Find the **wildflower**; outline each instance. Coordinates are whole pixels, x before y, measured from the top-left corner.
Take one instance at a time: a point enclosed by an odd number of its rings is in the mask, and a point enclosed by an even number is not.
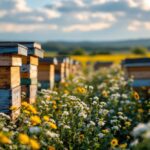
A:
[[[12,106],[11,105],[10,110],[15,111],[19,108],[16,106]]]
[[[30,119],[32,125],[36,125],[41,123],[41,121],[40,117],[36,116],[31,116]]]
[[[79,139],[82,141],[84,138],[84,134],[80,134]]]
[[[32,112],[33,114],[37,114],[37,112],[36,108],[35,108],[31,105],[29,105],[28,108],[28,110]]]
[[[45,121],[49,121],[50,117],[49,119],[49,116],[43,116],[43,120]]]
[[[113,140],[112,138],[110,145],[111,143],[111,147],[116,147],[118,145],[118,141],[115,137]]]
[[[102,90],[102,96],[106,98],[108,97],[108,92],[104,90],[103,92]]]
[[[22,102],[22,106],[24,107],[28,107],[29,104],[26,102]]]
[[[48,123],[51,128],[53,129],[57,129],[57,128],[56,124],[55,124],[51,122]]]
[[[0,133],[0,143],[5,144],[11,144],[11,140],[1,132]]]
[[[139,94],[135,91],[134,90],[133,97],[136,99],[134,100],[139,100],[140,99]]]
[[[18,139],[20,143],[25,145],[29,144],[29,139],[28,135],[24,134],[21,133],[21,135],[20,133]]]
[[[131,122],[130,121],[126,121],[125,124],[125,126],[129,127],[130,125],[131,127]]]
[[[139,113],[143,113],[145,111],[142,109],[143,108],[139,109],[138,110]]]
[[[34,139],[30,139],[30,145],[33,150],[37,150],[40,149],[40,144],[38,143],[39,142]]]
[[[99,138],[103,138],[104,136],[104,134],[103,133],[99,133],[98,136]]]
[[[85,94],[86,93],[86,89],[82,87],[78,87],[74,90],[78,93],[81,94]]]
[[[55,147],[51,146],[50,147],[49,145],[48,150],[55,150]]]
[[[102,129],[102,133],[106,134],[110,132],[109,131],[108,129],[104,129],[103,131]]]
[[[57,106],[55,105],[53,105],[53,109],[57,109]]]
[[[30,127],[29,130],[30,133],[32,134],[36,133],[35,134],[40,132],[41,131],[39,127]]]
[[[27,110],[23,110],[23,114],[24,113],[28,115],[31,113]]]
[[[121,144],[118,146],[122,149],[126,149],[127,145],[127,143],[123,143],[125,144]]]

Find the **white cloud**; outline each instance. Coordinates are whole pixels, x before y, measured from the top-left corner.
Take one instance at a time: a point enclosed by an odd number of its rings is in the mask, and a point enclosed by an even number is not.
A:
[[[8,12],[4,10],[0,10],[0,18],[4,17],[7,13]]]
[[[89,20],[93,18],[99,19],[112,22],[115,21],[116,21],[116,16],[111,13],[98,12],[94,13],[90,12],[84,12],[80,13],[75,13],[74,16],[76,19],[83,21]]]
[[[44,8],[45,9],[39,9],[38,11],[46,15],[44,16],[48,18],[50,19],[55,18],[59,18],[61,15],[58,11],[54,10],[52,10]]]
[[[57,25],[45,24],[21,24],[5,23],[0,23],[0,32],[5,32],[10,33],[8,32],[15,33],[30,32],[35,32],[35,31],[37,32],[43,30],[56,30],[58,28]]]
[[[126,0],[128,3],[130,7],[134,8],[135,7],[136,8],[137,7],[143,10],[148,11],[150,10],[150,0]]]
[[[97,4],[104,4],[108,2],[117,2],[121,0],[92,0],[92,4],[96,5]]]
[[[31,8],[27,6],[27,4],[26,0],[13,0],[15,5],[14,11],[17,12],[15,11],[20,12],[30,12],[31,10]]]
[[[133,21],[129,24],[128,29],[130,31],[134,31],[135,32],[145,29],[146,30],[150,30],[150,21],[144,21],[146,22],[142,21],[135,20]]]
[[[84,32],[93,31],[106,29],[111,27],[112,24],[111,23],[101,22],[95,22],[97,23],[82,24],[78,24],[70,26],[63,28],[63,31],[66,32],[70,32],[79,31]]]

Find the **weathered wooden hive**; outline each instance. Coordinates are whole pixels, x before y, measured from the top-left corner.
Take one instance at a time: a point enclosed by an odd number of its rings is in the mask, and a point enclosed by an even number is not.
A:
[[[22,64],[22,56],[27,56],[27,47],[25,47],[19,44],[14,44],[0,43],[0,112],[5,113],[11,115],[11,116],[13,120],[17,118],[17,117],[20,113],[21,99],[21,87],[20,82],[21,84],[21,79],[20,68]],[[11,105],[12,106],[14,106],[18,109],[14,111],[12,111],[10,109]]]
[[[38,80],[40,84],[40,88],[45,89],[53,89],[55,81],[55,66],[58,65],[57,59],[54,57],[46,57],[42,59],[39,59],[38,74]]]
[[[109,62],[105,61],[107,62],[96,61],[98,62],[95,62],[94,66],[94,70],[98,70],[98,69],[106,67],[110,67],[113,63],[108,61]]]
[[[122,66],[125,72],[125,76],[127,79],[131,77],[133,77],[134,78],[133,87],[150,87],[150,58],[138,58],[136,59],[127,59],[122,62]]]
[[[57,83],[66,81],[65,80],[65,73],[66,75],[65,70],[66,72],[65,65],[65,61],[66,61],[64,57],[57,57],[57,61],[58,63],[59,64],[55,65],[55,82]]]
[[[70,63],[70,73],[73,75],[77,75],[79,70],[81,69],[80,66],[81,68],[79,61],[73,60],[71,60]]]
[[[28,52],[27,57],[22,57],[23,63],[21,67],[21,89],[23,94],[24,92],[26,96],[24,97],[24,101],[25,100],[30,103],[34,103],[36,99],[38,83],[38,64],[39,58],[43,58],[44,56],[44,52],[41,47],[41,44],[34,42],[28,42],[16,41],[14,42],[4,42],[7,43],[14,43],[23,45],[27,47],[28,49],[27,54]]]

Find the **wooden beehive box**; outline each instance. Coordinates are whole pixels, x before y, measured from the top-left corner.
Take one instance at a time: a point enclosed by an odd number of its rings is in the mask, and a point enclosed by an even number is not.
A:
[[[36,42],[29,42],[17,41],[19,42],[13,41],[15,42],[4,42],[7,43],[18,43],[23,45],[27,47],[28,49],[28,56],[26,57],[22,57],[23,61],[23,65],[21,67],[21,85],[23,86],[27,86],[25,87],[29,88],[27,91],[30,91],[30,87],[31,86],[35,88],[35,89],[33,90],[37,92],[38,80],[38,64],[39,58],[43,58],[44,56],[44,52],[41,47],[41,44],[40,44]],[[35,98],[31,97],[31,92],[26,94],[27,95],[26,100],[27,101],[30,103],[32,103],[36,101],[36,94],[34,94],[35,96]],[[26,92],[23,90],[26,88],[22,88],[22,92]],[[29,100],[33,99],[32,100],[32,101]],[[35,86],[32,86],[33,85]]]
[[[27,48],[23,46],[18,44],[14,44],[0,43],[0,84],[0,112],[2,112],[11,115],[12,119],[16,119],[18,116],[20,112],[21,100],[21,94],[20,77],[20,66],[22,65],[22,61],[21,56],[23,55],[27,56]],[[10,108],[11,106],[15,106],[19,108],[15,111],[11,111]]]
[[[40,85],[42,89],[53,89],[55,80],[55,65],[59,64],[58,63],[56,58],[54,57],[55,58],[51,57],[46,57],[44,58],[39,60],[38,73],[38,78]]]
[[[94,70],[100,70],[98,69],[103,68],[110,67],[113,63],[109,61],[107,62],[108,61],[104,62],[98,61],[94,63]]]
[[[136,59],[127,59],[122,62],[122,66],[125,72],[125,76],[127,79],[131,77],[133,77],[134,78],[133,87],[150,87],[150,58],[138,58]]]
[[[65,61],[64,57],[57,57],[58,64],[56,65],[55,66],[55,82],[57,83],[66,81],[65,80],[65,73],[66,75],[65,70],[66,72],[65,65]]]
[[[30,103],[34,103],[36,100],[38,85],[38,72],[39,58],[43,58],[44,56],[44,52],[41,47],[41,44],[34,42],[18,42],[28,47],[28,57],[23,57],[23,64],[21,68],[21,80],[22,88],[22,92],[27,92],[26,95],[26,101],[28,101]],[[26,85],[26,89],[25,87]]]

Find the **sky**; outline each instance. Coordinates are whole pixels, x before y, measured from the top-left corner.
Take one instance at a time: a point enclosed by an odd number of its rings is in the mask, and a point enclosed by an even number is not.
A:
[[[131,39],[150,38],[150,0],[0,0],[0,40],[21,40],[44,41],[113,41],[118,40]]]

